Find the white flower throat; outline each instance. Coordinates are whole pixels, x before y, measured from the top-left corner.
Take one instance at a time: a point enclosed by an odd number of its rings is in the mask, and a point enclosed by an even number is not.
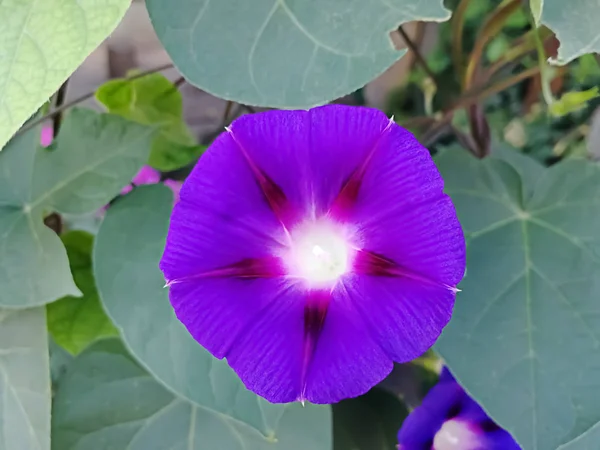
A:
[[[458,420],[453,419],[445,422],[438,432],[435,435],[433,445],[433,449],[438,450],[481,450],[481,442],[480,437],[476,431],[472,429],[468,423]]]
[[[343,232],[333,225],[326,222],[312,222],[299,225],[291,234],[291,247],[289,257],[287,258],[290,275],[302,278],[312,285],[332,285],[343,275],[348,272],[350,264],[351,249],[343,236]]]

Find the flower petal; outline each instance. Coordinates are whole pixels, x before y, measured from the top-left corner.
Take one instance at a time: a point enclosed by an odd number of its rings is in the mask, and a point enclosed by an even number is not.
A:
[[[285,238],[284,231],[266,200],[250,168],[230,135],[224,132],[212,145],[199,161],[181,189],[180,200],[175,206],[173,213],[165,250],[160,266],[168,282],[238,263],[243,259],[268,257],[280,251]]]
[[[389,119],[380,111],[368,108],[350,107],[339,105],[328,105],[306,111],[270,111],[239,118],[232,124],[231,131],[240,145],[248,154],[250,158],[276,185],[280,186],[288,199],[304,213],[321,215],[326,212],[351,174],[358,168],[373,148],[389,123]]]
[[[347,276],[344,282],[354,305],[375,339],[392,359],[397,362],[407,362],[419,356],[432,346],[451,317],[455,294],[446,288],[422,283],[405,278],[359,275]]]
[[[398,440],[400,445],[400,449],[413,450],[430,450],[435,435],[442,426],[445,421],[451,418],[454,409],[459,406],[465,394],[458,384],[451,382],[439,383],[430,390],[420,406],[415,409],[404,421],[398,435]]]
[[[486,433],[485,437],[486,445],[484,450],[521,450],[521,448],[511,435],[506,431],[502,429],[497,430],[492,432]]]
[[[247,328],[253,327],[255,322],[269,319],[271,315],[268,311],[273,304],[289,297],[289,285],[282,279],[209,278],[175,284],[170,287],[170,300],[177,316],[195,339],[217,358],[224,358],[239,337],[241,339]],[[300,311],[297,319],[300,323],[303,315]],[[300,358],[299,351],[296,358]]]
[[[358,396],[365,393],[389,374],[394,366],[391,359],[371,336],[370,332],[363,322],[344,288],[341,286],[334,289],[325,320],[308,369],[303,397],[313,403],[334,403],[346,398]]]
[[[304,345],[304,321],[305,293],[289,285],[279,291],[276,297],[265,310],[253,317],[248,317],[248,325],[237,338],[227,354],[228,363],[238,375],[248,389],[274,403],[285,403],[299,400],[301,393],[302,364]]]
[[[464,237],[451,199],[443,193],[443,181],[427,150],[406,130],[394,124],[384,133],[366,167],[353,208],[348,212],[349,219],[357,223],[362,240],[362,248],[389,258],[398,264],[435,282],[456,287],[464,275],[465,263],[465,246]]]

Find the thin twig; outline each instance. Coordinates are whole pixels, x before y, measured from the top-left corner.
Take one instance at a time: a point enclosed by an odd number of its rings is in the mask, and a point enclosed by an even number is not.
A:
[[[228,119],[231,113],[232,108],[234,104],[234,102],[229,100],[226,104],[222,118],[221,122],[222,126],[219,128],[223,128],[229,123]]]
[[[428,76],[434,83],[437,87],[438,83],[436,81],[436,76],[429,66],[425,59],[421,53],[418,47],[412,40],[408,35],[401,25],[398,27],[398,31],[402,37],[405,42],[407,46],[413,53],[418,63]]]
[[[66,96],[67,86],[70,78],[66,78],[68,79],[64,81],[56,93],[54,102],[53,106],[55,109],[60,107],[64,102]],[[57,136],[59,132],[62,121],[62,113],[54,114],[53,121],[53,136]]]
[[[488,87],[482,88],[475,88],[468,91],[449,107],[444,111],[448,112],[453,111],[462,107],[466,107],[483,99],[498,93],[526,79],[534,76],[539,73],[539,67],[536,66],[514,75]]]
[[[464,75],[463,58],[463,39],[464,27],[466,12],[470,4],[470,0],[461,0],[454,11],[451,18],[452,36],[452,58],[455,71],[458,80],[462,81]]]
[[[247,111],[252,114],[256,113],[258,111],[253,107],[248,105],[242,104],[240,104],[241,107]]]
[[[96,89],[61,105],[55,108],[43,116],[23,126],[15,135],[19,135],[37,126],[45,121],[86,100],[93,97],[95,95]],[[173,64],[170,63],[153,68],[143,72],[138,73],[129,77],[124,78],[124,80],[131,81],[154,73],[159,72],[173,68]]]
[[[185,78],[183,76],[179,78],[174,82],[173,83],[174,87],[178,88],[186,82]]]

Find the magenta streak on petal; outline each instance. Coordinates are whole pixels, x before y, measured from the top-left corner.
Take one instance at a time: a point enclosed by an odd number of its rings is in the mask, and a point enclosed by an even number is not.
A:
[[[453,292],[459,292],[458,288],[437,281],[412,271],[397,264],[393,261],[381,255],[365,250],[357,250],[353,269],[355,273],[367,275],[406,278],[414,280],[422,283],[445,288]]]
[[[237,145],[251,170],[260,188],[270,207],[278,219],[287,230],[293,222],[295,215],[289,202],[283,190],[265,173],[260,169],[252,159],[247,151],[237,139],[231,129],[226,128]]]
[[[216,277],[251,278],[271,278],[283,276],[286,273],[280,258],[273,256],[267,256],[259,258],[249,258],[243,259],[238,262],[222,267],[188,276],[167,281],[166,286],[199,279],[203,278]]]
[[[307,293],[307,298],[304,310],[304,338],[302,362],[301,387],[300,397],[297,399],[301,402],[305,402],[305,392],[307,376],[313,356],[317,346],[320,335],[324,325],[331,298],[331,291],[319,289],[320,290],[309,290]]]
[[[390,130],[393,123],[393,118],[391,118],[387,125],[383,130],[359,167],[355,169],[343,186],[333,203],[329,211],[330,216],[340,219],[347,218],[349,211],[353,206],[356,203],[363,178],[367,168],[375,153],[380,141],[388,130]]]

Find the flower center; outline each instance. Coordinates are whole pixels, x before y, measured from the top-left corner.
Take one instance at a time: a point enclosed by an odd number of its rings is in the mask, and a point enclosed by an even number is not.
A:
[[[480,434],[471,427],[469,423],[462,421],[453,419],[445,422],[440,429],[435,435],[433,445],[433,450],[478,450],[481,446],[481,441]]]
[[[323,286],[332,285],[344,274],[349,270],[351,249],[343,235],[343,230],[338,228],[333,224],[323,221],[304,223],[292,231],[291,236],[292,241],[288,263],[288,268],[291,275],[305,279],[311,285]]]

